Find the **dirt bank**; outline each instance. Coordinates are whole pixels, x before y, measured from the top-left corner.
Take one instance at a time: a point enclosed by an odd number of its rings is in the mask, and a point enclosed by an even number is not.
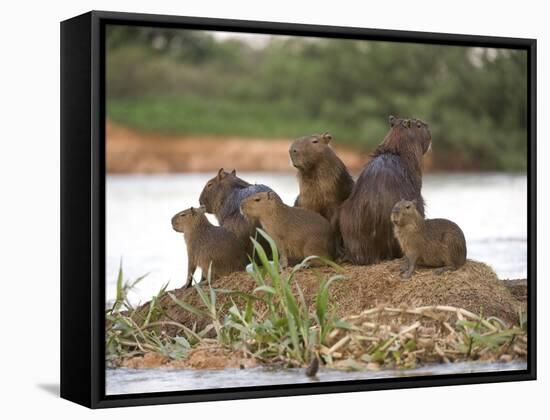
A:
[[[528,292],[527,282],[526,279],[517,279],[513,280],[509,280],[505,283],[507,287],[515,298],[523,302],[527,302]]]
[[[401,281],[399,275],[400,259],[369,266],[344,265],[345,279],[333,283],[330,290],[330,301],[338,317],[346,317],[380,305],[387,305],[395,307],[416,307],[432,305],[446,305],[462,308],[485,317],[495,316],[510,324],[516,324],[518,311],[524,303],[513,295],[488,265],[470,260],[458,271],[438,276],[432,275],[432,270],[419,269],[410,281]],[[164,312],[160,320],[177,322],[190,327],[196,324],[198,329],[205,327],[209,322],[183,309],[174,303],[169,296],[165,294],[159,302]],[[336,273],[333,269],[327,267],[316,269],[306,269],[297,273],[295,280],[303,292],[307,305],[313,308],[315,296],[319,282],[316,272],[324,278]],[[252,293],[257,285],[247,273],[236,273],[219,279],[213,284],[214,288]],[[172,292],[176,297],[198,308],[204,308],[195,289],[178,289]],[[217,296],[217,307],[221,308],[232,299],[238,304],[244,301],[238,295],[219,292]],[[144,304],[136,313],[139,322],[148,313],[148,304]],[[167,326],[166,330],[167,334],[174,334],[178,329]],[[262,302],[256,302],[261,311]]]
[[[140,369],[156,368],[161,367],[175,369],[183,369],[187,368],[198,369],[252,368],[258,365],[257,361],[237,351],[229,351],[217,345],[201,346],[189,351],[185,359],[178,360],[174,360],[157,353],[149,352],[142,356],[131,357],[122,359],[117,367]]]
[[[293,171],[289,162],[288,149],[292,139],[264,139],[227,137],[223,138],[199,136],[173,136],[139,132],[108,121],[107,126],[107,171],[111,173],[160,173],[183,172],[204,172],[217,171],[220,167],[236,168],[240,171]],[[351,149],[335,146],[337,153],[352,171],[359,171],[368,157]]]
[[[106,130],[107,146],[106,164],[108,173],[162,173],[185,172],[212,172],[221,168],[235,168],[241,171],[294,171],[289,161],[288,148],[293,139],[270,139],[225,137],[187,136],[173,136],[141,132],[108,121]],[[339,146],[337,137],[334,142],[336,152],[352,173],[358,173],[368,160],[368,153],[358,151],[348,147]],[[430,168],[429,157],[425,167]]]

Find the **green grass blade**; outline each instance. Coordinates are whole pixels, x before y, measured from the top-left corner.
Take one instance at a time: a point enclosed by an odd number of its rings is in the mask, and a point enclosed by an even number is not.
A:
[[[210,302],[215,314],[216,302],[216,292],[214,288],[212,288],[211,281],[211,277],[212,269],[211,271],[212,266],[212,262],[210,262],[207,277],[210,295]]]
[[[209,318],[209,314],[204,311],[193,306],[175,297],[172,293],[168,293],[168,294],[173,301],[179,306],[189,312],[195,315],[200,317]]]
[[[262,285],[264,286],[259,286],[254,289],[253,293],[259,292],[263,292],[268,293],[272,295],[274,295],[276,294],[276,290],[270,286],[266,285]]]
[[[118,271],[116,286],[116,297],[115,304],[118,302],[122,302],[124,299],[123,277],[122,260],[123,259],[121,259]]]
[[[267,241],[269,244],[271,248],[273,259],[273,261],[278,268],[279,259],[279,255],[277,246],[274,240],[263,230],[259,228],[257,228],[257,232],[261,234]]]

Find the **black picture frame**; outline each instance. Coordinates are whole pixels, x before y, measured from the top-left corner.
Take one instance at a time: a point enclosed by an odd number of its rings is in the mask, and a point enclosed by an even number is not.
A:
[[[512,38],[296,24],[95,11],[61,22],[61,397],[91,408],[98,408],[173,403],[361,391],[532,380],[536,379],[536,125],[536,40]],[[106,24],[115,24],[308,36],[518,49],[527,51],[528,69],[528,249],[528,357],[526,370],[355,381],[286,385],[105,396],[104,330],[105,258],[105,30]]]

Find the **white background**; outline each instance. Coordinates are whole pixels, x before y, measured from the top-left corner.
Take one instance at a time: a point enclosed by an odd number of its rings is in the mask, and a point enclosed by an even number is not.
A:
[[[547,140],[548,132],[545,116],[549,116],[548,91],[550,27],[545,2],[525,1],[488,2],[464,0],[454,2],[397,0],[389,2],[345,1],[309,2],[275,0],[269,1],[161,1],[96,1],[62,2],[15,1],[2,3],[0,83],[1,131],[0,169],[1,173],[0,252],[0,338],[0,416],[5,419],[41,416],[61,418],[130,418],[135,419],[177,415],[186,418],[316,418],[420,418],[425,419],[504,418],[520,418],[547,411],[550,379],[548,340],[550,304],[543,301],[548,294],[549,265],[544,258],[549,226],[543,216],[550,211],[545,180],[550,174]],[[59,373],[59,21],[93,9],[334,25],[538,38],[538,159],[539,163],[538,220],[539,381],[531,382],[299,397],[90,411],[57,397]]]

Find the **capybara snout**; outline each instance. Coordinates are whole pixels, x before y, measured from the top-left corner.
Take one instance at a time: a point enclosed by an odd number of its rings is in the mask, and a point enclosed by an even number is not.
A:
[[[191,207],[177,213],[172,217],[171,221],[172,227],[175,231],[180,232],[185,234],[191,227],[195,223],[199,222],[201,216],[204,217],[205,212],[205,208],[202,206],[197,208]]]

